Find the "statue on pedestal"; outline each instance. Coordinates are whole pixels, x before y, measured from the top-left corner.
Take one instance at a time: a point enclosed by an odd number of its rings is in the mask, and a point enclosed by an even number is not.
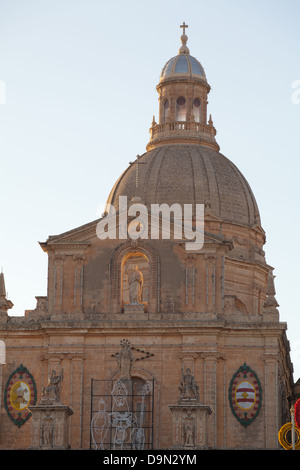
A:
[[[199,388],[196,381],[189,368],[187,368],[185,374],[182,374],[182,377],[181,382],[179,387],[180,395],[180,400],[178,401],[193,400],[199,402]]]
[[[172,449],[207,449],[207,421],[208,417],[212,412],[209,406],[200,402],[199,393],[199,388],[190,368],[186,368],[185,374],[182,368],[182,375],[179,387],[180,396],[178,402],[174,404],[170,404],[169,408],[173,415],[173,442]]]
[[[42,397],[41,401],[43,402],[48,401],[54,403],[60,403],[60,397],[62,385],[63,377],[63,369],[61,373],[62,374],[57,375],[55,370],[52,370],[51,376],[50,376],[48,380],[48,384],[45,388],[44,386],[42,392]]]
[[[130,304],[140,304],[142,300],[143,277],[143,276],[138,266],[139,265],[135,265],[131,274],[129,278],[129,298]]]
[[[74,413],[68,405],[64,405],[61,401],[61,392],[63,377],[63,371],[59,374],[53,369],[48,380],[48,385],[42,389],[42,394],[40,402],[36,405],[29,407],[32,414],[31,425],[31,444],[30,449],[66,449],[69,447],[68,436],[68,418]]]

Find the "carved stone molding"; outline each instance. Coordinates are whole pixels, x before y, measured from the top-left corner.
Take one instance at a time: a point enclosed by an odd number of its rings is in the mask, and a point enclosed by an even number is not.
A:
[[[203,352],[199,353],[199,357],[200,357],[204,360],[216,360],[214,361],[220,360],[224,360],[226,359],[225,355],[217,351],[206,351],[208,352]]]
[[[186,352],[180,352],[178,356],[178,358],[183,360],[192,359],[194,360],[198,358],[199,354],[196,352],[192,352],[188,351]]]
[[[60,404],[48,405],[39,404],[31,407],[30,410],[32,414],[31,421],[31,445],[28,449],[47,450],[64,450],[69,448],[68,435],[68,419],[73,413],[72,409],[65,405]]]

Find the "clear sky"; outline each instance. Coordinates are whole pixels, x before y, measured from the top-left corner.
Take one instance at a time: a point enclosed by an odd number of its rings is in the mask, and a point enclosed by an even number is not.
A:
[[[189,26],[187,32],[190,51],[202,64],[212,88],[209,97],[209,111],[212,115],[221,151],[238,166],[252,187],[260,209],[262,224],[267,236],[265,248],[267,262],[275,268],[277,297],[281,321],[287,323],[296,380],[300,375],[300,308],[298,299],[300,255],[298,237],[300,229],[299,212],[299,160],[300,93],[292,86],[300,86],[300,2],[296,0],[180,0],[111,0],[0,0],[0,90],[5,88],[5,102],[0,98],[0,164],[1,200],[0,223],[0,264],[3,268],[9,298],[15,304],[10,315],[23,315],[25,309],[35,308],[35,296],[47,294],[47,256],[41,249],[38,242],[98,218],[112,186],[121,173],[136,156],[145,152],[152,117],[158,113],[158,96],[155,88],[162,68],[167,60],[177,54],[180,44],[180,25],[184,20]]]

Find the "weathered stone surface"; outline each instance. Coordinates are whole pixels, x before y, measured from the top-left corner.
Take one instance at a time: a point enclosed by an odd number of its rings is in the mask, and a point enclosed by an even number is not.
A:
[[[47,296],[37,298],[37,307],[21,317],[10,317],[6,312],[11,307],[2,284],[0,291],[0,338],[6,345],[6,364],[1,366],[1,397],[11,373],[22,363],[32,371],[40,400],[51,370],[64,373],[64,385],[59,399],[67,406],[62,413],[66,418],[66,409],[72,409],[73,413],[67,421],[68,437],[72,449],[86,449],[90,448],[91,402],[91,380],[116,380],[122,374],[116,360],[122,340],[134,350],[125,380],[154,381],[153,447],[160,450],[179,446],[199,448],[278,448],[277,433],[283,423],[289,419],[289,401],[292,397],[293,378],[285,323],[280,323],[273,280],[273,268],[266,263],[264,251],[265,235],[254,196],[245,178],[235,166],[218,151],[212,121],[207,115],[207,98],[210,88],[206,80],[192,75],[176,74],[174,69],[158,86],[160,109],[159,123],[153,121],[149,150],[127,169],[116,183],[107,201],[118,209],[118,196],[127,195],[129,201],[144,203],[147,210],[154,204],[205,204],[205,241],[201,250],[185,250],[185,239],[151,239],[151,219],[146,233],[138,239],[98,239],[97,233],[98,220],[50,238],[40,245],[49,258]],[[259,378],[262,388],[262,409],[248,429],[243,428],[231,411],[228,396],[231,378],[243,363],[247,363]],[[42,445],[35,428],[45,419],[45,427],[54,423],[54,403],[41,403],[34,413],[32,434],[29,422],[18,430],[7,415],[2,398],[0,420],[0,449],[22,449]],[[176,402],[182,371],[191,370],[196,378],[200,400]],[[130,294],[129,277],[134,265],[139,267],[142,281],[140,290]],[[176,121],[176,100],[183,94],[187,101],[185,122]],[[193,113],[193,103],[196,98],[202,103],[198,124]],[[164,116],[163,105],[169,99],[170,117]],[[47,430],[44,443],[46,447],[53,443]],[[171,235],[174,221],[171,216]]]

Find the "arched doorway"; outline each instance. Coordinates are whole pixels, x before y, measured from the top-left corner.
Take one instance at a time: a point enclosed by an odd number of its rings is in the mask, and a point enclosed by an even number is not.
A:
[[[90,448],[102,450],[141,450],[153,448],[153,414],[154,392],[154,380],[145,380],[134,376],[126,380],[96,380],[92,379],[91,388],[91,431]]]

